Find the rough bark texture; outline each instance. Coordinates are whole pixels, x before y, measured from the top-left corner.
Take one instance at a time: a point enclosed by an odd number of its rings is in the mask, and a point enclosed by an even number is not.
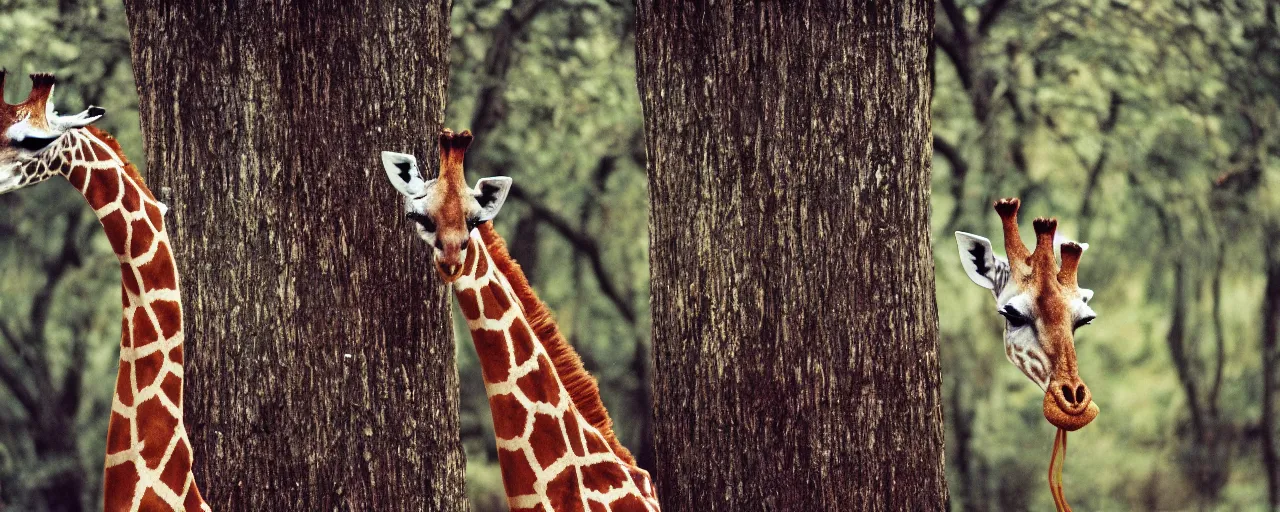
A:
[[[927,62],[934,17],[932,1],[834,3],[823,7],[797,2],[673,2],[641,0],[637,41],[640,92],[645,115],[651,207],[651,256],[656,418],[657,477],[664,508],[674,510],[939,510],[946,501],[934,278],[928,219],[931,154],[930,87]]]
[[[175,251],[182,275],[188,320],[187,412],[201,488],[215,510],[464,510],[464,458],[458,434],[457,380],[447,294],[426,264],[428,253],[405,226],[399,195],[386,184],[379,160],[379,150],[413,152],[424,162],[436,162],[434,137],[441,125],[447,85],[450,1],[257,1],[222,3],[138,0],[126,1],[150,175],[161,200],[169,202]]]

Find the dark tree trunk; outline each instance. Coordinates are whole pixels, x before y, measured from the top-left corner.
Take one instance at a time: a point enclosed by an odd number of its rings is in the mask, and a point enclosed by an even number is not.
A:
[[[1277,419],[1277,394],[1280,390],[1280,241],[1280,229],[1273,229],[1267,238],[1272,246],[1265,249],[1267,255],[1266,282],[1264,293],[1262,316],[1263,321],[1261,350],[1263,359],[1262,371],[1263,389],[1261,412],[1261,425],[1263,437],[1262,457],[1268,485],[1270,509],[1280,511],[1280,424]]]
[[[464,457],[458,434],[458,386],[447,293],[424,264],[430,254],[403,223],[401,200],[382,174],[379,150],[413,152],[424,162],[435,162],[434,136],[441,126],[447,83],[450,3],[407,0],[298,2],[287,0],[223,3],[134,0],[126,1],[150,174],[162,201],[170,202],[174,249],[182,275],[188,324],[187,409],[200,488],[215,510],[464,510]]]
[[[940,510],[946,501],[934,276],[928,224],[931,144],[928,56],[934,17],[932,1],[852,2],[817,9],[798,2],[725,2],[714,5],[641,0],[637,39],[639,87],[644,108],[649,180],[658,495],[670,510]]]

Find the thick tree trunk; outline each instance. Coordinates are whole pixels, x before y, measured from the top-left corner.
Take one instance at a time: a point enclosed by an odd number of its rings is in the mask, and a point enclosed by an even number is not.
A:
[[[150,174],[162,201],[170,202],[174,246],[183,281],[188,320],[188,420],[201,490],[216,510],[464,510],[464,458],[458,434],[458,388],[447,291],[429,276],[427,248],[416,242],[403,222],[400,198],[385,182],[378,156],[380,150],[413,152],[425,162],[436,162],[434,137],[441,125],[447,82],[450,3],[407,0],[298,2],[287,0],[222,3],[152,0],[126,1]]]
[[[932,1],[850,2],[820,8],[797,2],[684,3],[641,0],[637,40],[639,86],[644,109],[649,176],[658,495],[671,510],[940,510],[946,501],[934,278],[928,223],[931,145],[928,57],[934,17]]]

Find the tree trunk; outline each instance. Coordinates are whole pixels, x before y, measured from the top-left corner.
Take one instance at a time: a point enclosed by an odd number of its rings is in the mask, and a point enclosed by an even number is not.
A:
[[[1261,454],[1267,482],[1270,510],[1280,511],[1280,424],[1277,420],[1277,394],[1280,390],[1280,241],[1280,229],[1271,229],[1268,237],[1271,247],[1263,248],[1266,255],[1266,282],[1263,299],[1262,316],[1263,323],[1261,341],[1262,363],[1262,381],[1261,427],[1263,436]]]
[[[928,56],[934,17],[932,1],[849,3],[821,8],[790,2],[679,3],[641,0],[637,36],[639,86],[644,110],[649,175],[657,478],[664,508],[675,510],[940,510],[946,501],[937,327],[929,221],[931,137]]]
[[[126,1],[150,174],[161,200],[169,202],[174,246],[183,281],[188,320],[187,410],[198,480],[214,510],[465,510],[463,450],[458,435],[458,386],[447,289],[429,277],[428,252],[402,220],[401,200],[382,175],[379,150],[412,152],[425,162],[436,162],[434,136],[441,126],[447,84],[450,2],[401,1],[369,2],[275,0],[222,3],[134,0]]]

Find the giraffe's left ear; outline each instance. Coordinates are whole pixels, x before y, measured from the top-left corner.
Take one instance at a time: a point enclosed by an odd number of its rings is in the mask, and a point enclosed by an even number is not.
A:
[[[507,198],[513,180],[508,177],[492,177],[478,180],[473,193],[481,209],[478,221],[483,222],[491,220],[495,217]]]

